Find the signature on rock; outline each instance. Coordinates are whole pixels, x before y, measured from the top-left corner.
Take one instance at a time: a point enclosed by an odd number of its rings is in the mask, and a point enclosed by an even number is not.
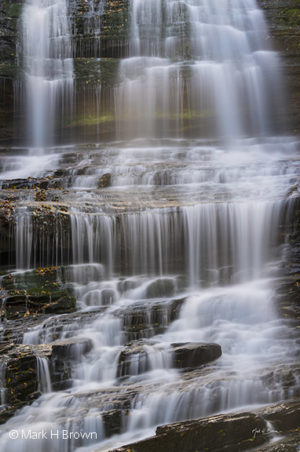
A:
[[[254,438],[258,435],[261,434],[266,434],[279,433],[275,430],[271,430],[267,429],[268,428],[262,429],[255,428],[252,430],[252,434]]]

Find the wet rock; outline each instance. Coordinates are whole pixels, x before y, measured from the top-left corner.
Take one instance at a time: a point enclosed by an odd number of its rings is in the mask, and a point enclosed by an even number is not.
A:
[[[149,298],[169,297],[174,295],[175,291],[175,280],[170,278],[162,278],[156,280],[149,284],[146,291],[146,297]]]
[[[299,384],[300,380],[300,365],[298,364],[283,365],[276,366],[276,367],[265,373],[262,377],[262,381],[265,387],[275,391],[277,387],[280,387],[281,393],[281,397],[284,399],[289,399],[293,393],[293,397],[300,397],[300,388]],[[293,358],[295,350],[291,350],[291,357]],[[295,337],[298,337],[296,331]],[[288,356],[289,352],[287,351],[286,355]]]
[[[4,344],[0,346],[1,354],[1,360],[2,376],[1,381],[3,389],[5,406],[0,412],[0,423],[4,422],[19,408],[25,405],[29,404],[39,396],[38,386],[37,365],[37,361],[31,347],[22,345],[15,346],[14,344]]]
[[[114,314],[122,319],[124,333],[126,341],[138,340],[144,338],[149,338],[157,334],[163,333],[171,322],[177,319],[179,315],[182,306],[185,301],[185,297],[181,299],[175,299],[170,301],[150,303],[138,303],[123,310],[116,311]]]
[[[2,265],[10,262],[11,250],[10,251],[11,243],[11,224],[13,220],[13,211],[14,209],[13,202],[9,199],[0,202],[0,259]]]
[[[110,186],[111,184],[111,174],[109,173],[104,173],[98,180],[97,187],[100,188],[105,188]]]
[[[62,190],[32,190],[26,189],[26,197],[31,198],[31,204],[28,208],[18,206],[19,201],[24,202],[24,190],[2,190],[1,194],[3,199],[0,202],[0,241],[4,244],[0,252],[1,258],[1,264],[6,267],[17,265],[19,269],[24,269],[36,267],[45,267],[52,266],[54,262],[58,264],[63,263],[64,258],[70,254],[70,244],[69,240],[70,232],[70,218],[66,211],[65,205],[58,204],[59,196],[62,196]],[[30,236],[27,235],[26,250],[23,255],[20,251],[20,245],[17,238],[17,224],[21,225],[21,230],[22,238],[18,238],[23,241],[26,233],[31,232]],[[19,253],[19,260],[17,264],[16,260]]]
[[[254,451],[259,452],[299,452],[300,436],[300,432],[295,431],[294,433],[278,440],[261,447],[254,449]]]
[[[266,440],[265,435],[258,435],[254,437],[252,432],[256,429],[261,431],[266,429],[266,422],[260,417],[251,413],[242,413],[242,414],[214,416],[204,419],[177,423],[157,428],[155,437],[119,448],[113,450],[120,452],[159,452],[172,451],[179,450],[183,452],[207,451],[216,452],[227,451],[234,452],[244,450],[263,444]]]
[[[4,406],[0,413],[0,423],[6,421],[18,409],[31,403],[40,395],[37,358],[42,357],[48,359],[52,385],[54,390],[66,389],[71,383],[71,378],[72,364],[80,360],[81,356],[91,350],[92,346],[92,342],[88,339],[70,339],[56,342],[52,344],[32,345],[28,345],[9,343],[0,344],[1,359],[0,362],[0,384],[3,388],[2,391]]]
[[[63,180],[54,176],[49,176],[44,178],[40,178],[14,179],[1,182],[1,188],[4,189],[22,190],[25,189],[37,189],[44,190],[51,189],[63,188],[65,184]]]
[[[76,298],[72,296],[66,295],[56,299],[58,300],[49,299],[49,303],[45,308],[45,313],[50,314],[59,314],[69,312],[73,312],[76,308]]]
[[[83,355],[89,352],[92,348],[92,342],[88,339],[73,338],[75,339],[69,339],[53,342],[55,343],[50,344],[51,348],[50,365],[51,378],[52,386],[55,391],[69,388],[72,384],[72,364],[80,361]]]
[[[89,352],[92,348],[92,342],[90,339],[80,338],[72,338],[68,339],[57,341],[51,344],[52,350],[51,358],[59,358],[61,359],[66,358],[74,360],[79,359],[82,354]]]
[[[4,315],[5,319],[15,319],[19,317],[31,315],[73,312],[76,308],[76,299],[71,294],[70,290],[64,287],[63,283],[58,280],[58,269],[55,267],[48,268],[40,268],[33,271],[15,274],[8,274],[2,278],[2,286],[4,290],[1,295]]]
[[[86,410],[96,411],[100,413],[102,418],[105,436],[109,437],[113,435],[122,433],[125,425],[130,414],[130,410],[134,397],[143,390],[145,393],[153,390],[153,385],[144,386],[138,385],[132,385],[128,386],[118,386],[110,388],[107,388],[101,391],[95,391],[79,393],[74,394],[74,397],[84,403]]]
[[[285,77],[285,83],[287,86],[287,101],[288,109],[278,112],[278,121],[282,124],[283,122],[290,127],[290,132],[299,134],[300,130],[299,126],[300,110],[300,58],[299,60],[300,52],[300,33],[299,28],[300,6],[298,0],[259,0],[258,3],[263,8],[269,27],[270,34],[273,39],[273,44],[275,45],[275,49],[281,52],[281,60]],[[270,39],[269,34],[265,39]]]
[[[231,452],[252,450],[274,452],[284,451],[289,452],[296,451],[295,446],[299,438],[299,428],[300,403],[298,399],[297,401],[274,404],[251,413],[225,414],[189,421],[180,422],[160,427],[156,431],[156,436],[142,441],[113,450],[120,452],[153,452],[172,450],[180,450],[184,452],[194,452],[198,450],[212,452],[218,452],[227,451]],[[286,437],[270,444],[273,438],[284,434]]]
[[[114,290],[108,289],[103,289],[101,292],[101,303],[103,306],[107,306],[112,304],[115,303],[116,299],[116,294]]]
[[[170,364],[170,367],[182,369],[193,369],[208,363],[220,357],[222,353],[221,348],[218,344],[210,343],[197,343],[171,344],[171,347],[166,349],[156,348],[155,343],[131,342],[120,353],[119,358],[117,376],[120,377],[126,377],[134,375],[138,375],[148,371],[151,369],[151,356],[157,354],[157,353],[164,354],[166,359],[172,356],[173,358]]]
[[[183,344],[172,344],[174,355],[173,361],[174,367],[179,369],[186,368],[194,368],[206,364],[219,358],[222,354],[221,346],[217,344],[213,343],[187,343]]]
[[[117,377],[127,377],[133,375],[138,375],[142,373],[146,372],[150,369],[149,364],[149,360],[147,351],[144,348],[142,343],[132,343],[122,350],[119,356],[118,368],[117,373]]]
[[[58,316],[49,316],[45,314],[28,316],[2,322],[2,332],[0,326],[0,340],[7,342],[22,343],[24,334],[36,329],[36,340],[40,343],[48,343],[59,340],[62,337],[72,338],[77,335],[79,330],[95,319],[106,308],[102,307],[89,312],[76,311],[68,314],[61,314]]]
[[[123,414],[122,410],[118,409],[114,410],[112,410],[104,412],[102,417],[105,436],[108,437],[115,435],[120,434],[122,429]]]
[[[300,198],[298,197],[293,200],[289,224],[286,227],[287,232],[284,250],[284,260],[282,264],[281,273],[283,276],[276,283],[276,291],[278,303],[278,307],[282,317],[287,319],[291,325],[294,325],[296,329],[299,324],[300,309],[299,305],[300,293]]]
[[[294,401],[290,401],[284,402],[274,405],[268,407],[258,411],[265,419],[271,423],[272,429],[279,433],[285,433],[299,428],[300,408],[299,399]]]

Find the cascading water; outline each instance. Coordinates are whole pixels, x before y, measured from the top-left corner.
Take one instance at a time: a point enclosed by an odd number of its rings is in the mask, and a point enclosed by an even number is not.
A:
[[[16,268],[6,278],[9,290],[17,289],[17,301],[28,284],[26,315],[37,299],[31,281],[51,275],[41,295],[46,298],[42,313],[35,311],[35,321],[22,329],[23,344],[31,345],[37,358],[40,397],[9,420],[0,428],[0,447],[8,451],[24,450],[96,450],[108,450],[136,439],[153,435],[156,425],[228,411],[241,410],[290,398],[299,394],[299,377],[294,373],[297,335],[293,326],[277,311],[283,264],[297,199],[295,185],[300,172],[297,154],[299,144],[296,138],[269,136],[278,128],[272,114],[280,103],[280,78],[277,54],[266,46],[264,16],[254,0],[130,0],[129,57],[120,61],[118,86],[114,87],[117,135],[135,139],[87,146],[78,145],[62,148],[58,174],[41,168],[40,175],[50,176],[42,182],[51,187],[26,191],[26,199],[19,199],[14,214],[14,241],[10,257]],[[26,55],[43,55],[28,61],[28,75],[38,67],[41,85],[30,105],[33,129],[38,133],[35,146],[44,146],[46,133],[53,134],[52,120],[54,110],[46,107],[53,95],[57,104],[66,102],[59,80],[71,87],[72,67],[69,59],[66,4],[62,0],[43,3],[37,1],[25,4],[21,30],[43,31],[43,46],[36,49],[34,41],[26,40]],[[21,429],[41,432],[84,431],[92,436],[63,439],[61,433],[49,444],[48,439],[11,441],[8,431]],[[222,357],[204,367],[195,358],[203,342],[222,346]],[[60,304],[66,289],[76,296],[78,312],[49,316],[47,309]],[[86,32],[91,33],[93,7],[104,14],[104,1],[90,3]],[[47,27],[34,27],[34,15],[29,15],[30,8],[42,15]],[[60,75],[56,80],[47,73],[49,58]],[[178,353],[190,353],[186,366],[178,357]],[[47,297],[54,279],[56,300]],[[51,94],[48,87],[61,87]]]
[[[21,20],[22,24],[22,36],[21,57],[23,62],[25,82],[26,116],[28,135],[30,145],[36,148],[42,148],[52,143],[54,134],[56,130],[55,126],[60,118],[59,108],[68,110],[72,100],[73,72],[73,62],[68,20],[66,0],[26,0]]]
[[[131,57],[122,61],[120,65],[120,86],[117,91],[116,112],[120,129],[125,121],[128,136],[185,135],[186,124],[196,122],[198,130],[200,125],[202,137],[213,134],[228,140],[250,134],[257,136],[269,135],[272,130],[271,120],[273,111],[280,106],[280,96],[273,97],[273,92],[280,93],[280,81],[277,55],[269,49],[265,41],[266,27],[262,11],[258,8],[255,1],[225,1],[214,0],[200,1],[188,0],[184,2],[155,0],[144,1],[136,0],[131,2]]]

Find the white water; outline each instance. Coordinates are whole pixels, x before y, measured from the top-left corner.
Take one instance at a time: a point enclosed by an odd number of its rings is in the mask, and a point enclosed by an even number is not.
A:
[[[73,71],[73,63],[67,11],[67,0],[26,0],[22,15],[22,45],[21,56],[23,63],[25,77],[26,115],[28,135],[31,147],[42,148],[50,144],[53,140],[59,107],[67,110],[72,101]]]
[[[258,7],[255,0],[239,1],[221,0],[188,0],[181,2],[170,0],[132,0],[131,5],[131,57],[120,62],[120,86],[117,91],[116,110],[120,131],[130,136],[183,135],[186,121],[195,121],[201,129],[202,136],[210,135],[219,136],[227,140],[246,135],[263,136],[272,132],[271,122],[272,112],[280,107],[280,81],[278,59],[277,55],[271,51],[266,39],[267,31],[262,11]],[[124,121],[126,125],[124,130],[122,125]]]
[[[52,387],[51,384],[51,379],[49,367],[49,361],[47,358],[43,357],[37,357],[37,370],[38,374],[39,390],[42,393],[51,392]]]
[[[20,269],[62,264],[67,265],[61,272],[69,286],[73,288],[81,313],[76,317],[52,317],[24,334],[23,342],[29,344],[49,343],[61,339],[75,338],[92,341],[92,349],[87,353],[80,341],[75,347],[72,366],[72,385],[70,389],[47,393],[2,426],[1,447],[5,450],[75,450],[81,447],[94,448],[97,442],[104,451],[153,434],[157,425],[229,410],[240,410],[289,398],[299,393],[298,378],[289,387],[284,379],[295,363],[296,341],[294,332],[277,311],[276,286],[280,281],[286,238],[285,224],[292,218],[295,197],[290,191],[299,175],[298,140],[287,137],[269,137],[273,124],[271,112],[280,101],[271,92],[280,92],[277,55],[265,47],[266,27],[262,13],[255,1],[197,0],[190,1],[132,0],[130,57],[120,63],[121,84],[116,90],[116,112],[120,134],[125,112],[127,117],[126,134],[131,137],[148,136],[152,139],[112,143],[79,148],[76,162],[62,167],[70,173],[72,187],[65,196],[70,206],[70,230],[64,231],[59,214],[56,219],[54,238],[37,229],[29,199],[16,212],[16,266]],[[173,368],[172,343],[215,342],[221,345],[223,354],[218,360],[191,373],[182,373]],[[9,441],[8,430],[21,428],[37,431],[63,429],[97,432],[97,439],[57,441]],[[218,143],[194,139],[175,139],[155,140],[156,136],[183,136],[182,127],[193,118],[199,126],[206,118]],[[121,406],[121,434],[108,439],[105,415],[115,407]],[[50,391],[48,368],[44,360],[38,363],[45,382],[44,392]],[[97,189],[99,178],[109,172],[111,187]],[[62,147],[62,161],[75,151]],[[181,311],[174,318],[174,304],[180,300]],[[128,354],[120,368],[120,353]],[[65,252],[62,245],[70,244],[71,252]]]

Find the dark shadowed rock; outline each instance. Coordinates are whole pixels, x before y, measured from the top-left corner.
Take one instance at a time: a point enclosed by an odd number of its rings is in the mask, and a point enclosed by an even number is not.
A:
[[[109,173],[104,173],[98,180],[97,188],[105,188],[110,186],[111,184],[111,174]]]
[[[92,343],[89,339],[79,338],[75,339],[68,339],[44,345],[28,345],[9,343],[0,344],[0,351],[1,355],[0,366],[0,384],[3,388],[4,400],[5,404],[0,411],[0,424],[4,422],[13,415],[16,410],[31,403],[40,395],[38,369],[38,357],[48,358],[49,368],[53,389],[57,390],[64,389],[70,386],[71,382],[71,377],[72,363],[77,362],[83,354],[88,353],[92,347]]]
[[[50,368],[52,386],[54,390],[61,390],[70,387],[72,383],[72,364],[79,362],[83,355],[89,352],[92,348],[92,341],[84,338],[72,338],[68,339],[62,340],[51,343]]]
[[[184,298],[161,302],[147,303],[144,302],[138,303],[132,306],[126,307],[126,310],[120,310],[115,312],[115,315],[121,318],[123,323],[123,328],[125,335],[125,339],[127,342],[137,340],[144,338],[149,338],[157,334],[159,334],[165,331],[169,324],[178,318],[182,307],[186,299]]]
[[[147,287],[146,296],[147,298],[151,298],[166,297],[173,296],[175,292],[175,280],[170,278],[161,278],[154,281]]]
[[[5,406],[0,411],[0,423],[6,422],[9,417],[13,415],[15,411],[25,405],[29,404],[39,396],[38,386],[37,365],[37,360],[30,346],[10,344],[4,344],[0,346],[1,356],[1,383],[4,393]]]
[[[221,346],[217,344],[213,343],[186,343],[184,344],[172,344],[173,349],[174,353],[173,363],[175,368],[194,368],[210,362],[219,358],[222,354]]]

